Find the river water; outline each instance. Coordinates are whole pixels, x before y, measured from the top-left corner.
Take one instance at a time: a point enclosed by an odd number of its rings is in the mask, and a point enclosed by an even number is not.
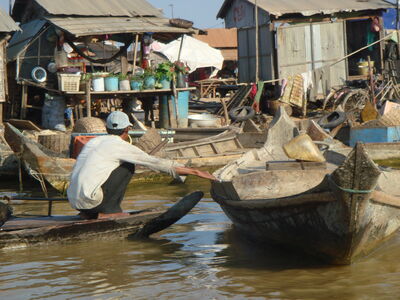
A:
[[[206,194],[205,198],[186,216],[176,224],[146,240],[141,241],[119,240],[102,240],[78,242],[61,245],[36,246],[24,249],[0,251],[0,299],[282,299],[400,299],[400,239],[399,235],[369,256],[350,266],[327,266],[302,255],[255,244],[238,235],[218,205]],[[209,191],[209,184],[205,181],[191,178],[186,185],[152,184],[132,185],[128,189],[124,209],[140,209],[152,206],[172,204],[177,198],[195,190]],[[13,204],[16,214],[46,214],[47,204],[34,202]],[[15,182],[1,182],[1,194],[13,194],[18,187]],[[56,203],[54,214],[75,214],[66,203]],[[30,195],[40,195],[36,184],[30,183],[25,188]]]

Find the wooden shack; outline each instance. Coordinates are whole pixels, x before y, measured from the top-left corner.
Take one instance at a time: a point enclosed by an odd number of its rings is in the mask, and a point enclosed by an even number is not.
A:
[[[6,48],[7,44],[12,32],[19,31],[20,29],[19,27],[10,16],[1,9],[0,10],[0,123],[2,123],[3,117],[3,104],[7,101],[8,97],[7,71],[6,66],[7,68],[6,59],[7,55],[6,54]]]
[[[78,106],[80,112],[78,117],[89,116],[96,110],[94,106],[105,99],[115,98],[143,96],[139,91],[92,93],[89,82],[81,80],[80,87],[73,91],[63,89],[64,83],[60,78],[60,73],[76,69],[78,74],[104,72],[115,72],[115,63],[120,74],[124,74],[136,67],[136,56],[134,61],[128,61],[127,51],[144,45],[144,38],[148,36],[164,42],[170,41],[184,34],[191,34],[196,31],[191,28],[177,25],[163,16],[160,10],[154,7],[144,0],[105,0],[89,1],[71,0],[67,1],[59,0],[16,0],[14,5],[12,14],[13,18],[21,24],[22,32],[14,35],[8,48],[9,77],[14,79],[10,84],[14,92],[11,96],[12,104],[10,117],[28,118],[33,114],[40,114],[41,105],[40,100],[45,92],[62,95],[68,98],[73,98],[73,102]],[[39,67],[46,75],[46,79],[41,82],[33,77],[33,70]],[[67,51],[77,53],[76,57],[65,57]],[[159,91],[147,91],[147,95],[159,95]],[[163,90],[164,94],[172,95],[171,91]],[[65,61],[61,66],[60,61]]]
[[[282,78],[316,69],[334,62],[350,53],[383,37],[382,14],[387,8],[394,7],[389,2],[382,0],[359,1],[355,0],[336,0],[326,1],[304,0],[258,0],[260,79],[267,80]],[[225,0],[217,16],[225,20],[225,28],[238,28],[238,65],[240,82],[253,82],[255,78],[256,52],[255,31],[255,0]],[[384,43],[381,42],[337,64],[330,69],[330,80],[332,86],[341,85],[348,79],[363,79],[367,76],[360,76],[358,65],[359,60],[367,60],[368,56],[373,60],[378,71],[382,68]]]

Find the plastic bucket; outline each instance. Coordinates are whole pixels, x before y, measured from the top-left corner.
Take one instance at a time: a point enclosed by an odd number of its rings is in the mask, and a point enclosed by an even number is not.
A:
[[[130,84],[129,80],[123,80],[119,81],[119,90],[123,91],[127,91],[131,90]]]
[[[368,61],[363,61],[365,62],[361,62],[357,63],[358,69],[358,74],[361,75],[368,75],[369,73],[369,66]],[[374,69],[374,61],[370,61],[370,65],[372,69],[373,71]]]
[[[170,80],[166,79],[162,79],[160,82],[161,86],[162,84],[162,89],[170,89]]]
[[[143,86],[143,82],[142,81],[132,80],[130,83],[132,91],[133,90],[141,90]]]
[[[153,76],[149,76],[144,79],[144,88],[147,89],[154,89],[156,82],[155,78]]]
[[[98,77],[100,78],[93,78],[92,80],[92,84],[93,90],[99,92],[104,91],[104,78],[102,77]]]
[[[107,77],[104,79],[105,85],[105,90],[108,91],[118,91],[119,85],[119,81],[118,77]]]

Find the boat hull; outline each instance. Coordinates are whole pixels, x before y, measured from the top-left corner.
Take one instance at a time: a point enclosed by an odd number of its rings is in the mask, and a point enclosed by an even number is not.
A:
[[[1,227],[0,234],[0,249],[18,248],[41,244],[63,243],[81,240],[90,240],[102,238],[111,239],[131,237],[138,238],[143,238],[160,231],[170,226],[187,214],[203,197],[203,193],[198,191],[185,196],[169,208],[155,208],[131,213],[130,216],[106,219],[86,220],[82,220],[77,216],[62,216],[27,218],[13,218],[8,221]]]
[[[394,234],[400,226],[400,213],[399,208],[376,202],[372,199],[364,203],[355,201],[347,203],[330,193],[312,195],[315,201],[310,201],[302,204],[290,203],[284,206],[278,205],[252,205],[252,203],[240,203],[234,200],[221,200],[217,201],[225,213],[240,231],[246,236],[260,242],[281,244],[296,248],[332,264],[350,264],[359,257],[365,256]],[[357,218],[357,225],[353,224],[355,213],[360,210],[364,213]]]

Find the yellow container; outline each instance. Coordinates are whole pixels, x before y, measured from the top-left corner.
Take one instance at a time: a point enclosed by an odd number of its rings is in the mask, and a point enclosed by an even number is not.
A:
[[[368,75],[369,73],[369,68],[368,61],[365,61],[357,63],[358,67],[358,74],[361,75]],[[371,68],[373,69],[374,67],[374,61],[370,61]]]

